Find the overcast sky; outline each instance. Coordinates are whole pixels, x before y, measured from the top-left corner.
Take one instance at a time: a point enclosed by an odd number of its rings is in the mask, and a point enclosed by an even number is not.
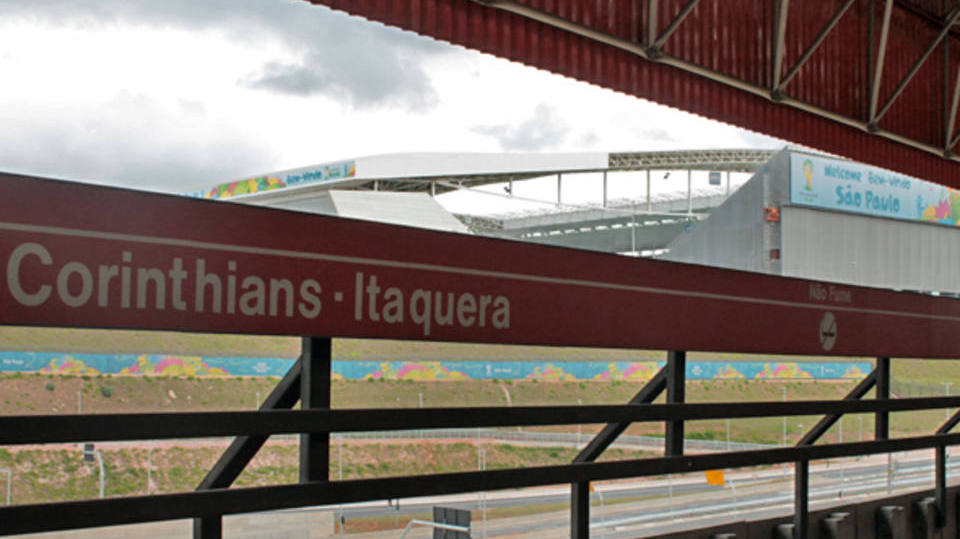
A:
[[[359,156],[412,151],[513,151],[520,152],[611,151],[780,146],[777,141],[633,98],[302,2],[290,0],[0,0],[0,137],[0,170],[175,192],[179,192],[266,172]]]

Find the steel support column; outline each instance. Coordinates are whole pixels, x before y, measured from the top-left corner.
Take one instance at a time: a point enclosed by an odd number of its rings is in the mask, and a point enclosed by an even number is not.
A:
[[[332,350],[332,339],[325,337],[304,337],[302,341],[301,368],[301,409],[330,409],[330,403]],[[325,481],[329,480],[329,431],[319,433],[302,433],[300,437],[300,482]]]
[[[794,495],[795,499],[794,522],[794,539],[807,539],[808,535],[807,525],[809,516],[809,460],[800,460],[795,463],[795,490]]]
[[[589,538],[590,509],[589,483],[572,483],[571,488],[571,539],[585,539]]]
[[[889,399],[890,391],[890,357],[878,357],[875,368],[876,376],[876,400],[885,400]],[[875,413],[875,439],[880,440],[889,438],[889,412],[884,411]]]
[[[947,487],[946,467],[947,461],[946,448],[943,444],[935,448],[935,493],[937,509],[936,514],[936,524],[938,528],[944,527],[946,520],[946,485]]]
[[[686,352],[673,350],[669,352],[667,364],[665,368],[667,372],[666,389],[667,404],[681,404],[685,402],[685,362]],[[683,455],[684,431],[684,420],[670,420],[666,422],[665,443],[665,456],[678,456]]]
[[[222,538],[222,515],[217,515],[193,519],[193,535],[195,539]]]

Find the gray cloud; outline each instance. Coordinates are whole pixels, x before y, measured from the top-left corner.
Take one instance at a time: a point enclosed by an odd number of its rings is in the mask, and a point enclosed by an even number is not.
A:
[[[437,97],[427,74],[421,66],[424,59],[456,50],[448,45],[380,24],[364,23],[360,19],[300,0],[45,0],[41,2],[24,2],[20,0],[0,0],[0,10],[7,19],[19,18],[81,28],[133,24],[220,32],[245,43],[255,40],[280,40],[301,60],[277,59],[238,81],[250,87],[295,96],[323,95],[356,107],[370,107],[382,105],[401,106],[415,111],[430,108],[436,103]]]
[[[405,55],[395,49],[389,49],[372,42],[369,46],[343,46],[312,49],[300,63],[271,62],[243,81],[248,87],[269,90],[283,94],[305,97],[321,94],[358,108],[396,106],[414,111],[424,111],[438,104],[438,97],[427,76],[416,59]]]
[[[473,127],[471,131],[484,135],[490,136],[496,139],[503,150],[512,151],[539,151],[556,147],[564,143],[567,139],[570,128],[558,115],[555,109],[545,104],[540,104],[535,108],[533,116],[516,125],[503,124]]]
[[[203,119],[198,119],[192,105],[166,106],[147,97],[122,93],[109,100],[100,108],[88,110],[59,110],[13,118],[14,110],[0,110],[0,124],[17,125],[17,129],[0,131],[0,161],[4,171],[128,186],[135,188],[171,191],[184,191],[268,170],[274,165],[276,156],[245,134],[240,134],[206,125]]]
[[[650,129],[642,129],[638,131],[638,136],[643,140],[651,140],[659,142],[676,142],[680,140],[673,134],[667,130],[662,128],[654,128]]]

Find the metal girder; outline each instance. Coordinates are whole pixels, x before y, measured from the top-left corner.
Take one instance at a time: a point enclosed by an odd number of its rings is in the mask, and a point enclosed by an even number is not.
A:
[[[780,93],[791,81],[833,30],[843,16],[857,0],[846,0],[844,4],[838,9],[827,23],[821,30],[809,46],[777,85],[775,85],[774,92],[776,94]]]
[[[531,7],[515,0],[472,0],[477,3],[493,8],[503,10],[627,52],[649,61],[673,67],[708,80],[838,123],[940,157],[945,157],[942,144],[918,140],[890,130],[879,128],[876,121],[880,86],[884,69],[894,0],[886,0],[877,59],[870,80],[868,113],[866,119],[844,114],[777,92],[768,84],[762,85],[700,65],[684,58],[668,55],[661,51],[654,55],[650,55],[651,46],[655,41],[657,22],[654,17],[659,7],[656,0],[649,0],[646,43],[637,43],[571,21],[561,16]],[[949,155],[949,159],[960,162],[960,157]]]
[[[565,174],[640,171],[645,170],[679,170],[683,169],[740,172],[753,172],[779,150],[747,149],[718,149],[714,150],[683,150],[636,152],[613,152],[608,154],[608,167],[594,170],[573,170],[561,169],[538,172],[512,172],[468,175],[464,174],[453,174],[445,176],[429,176],[397,179],[379,178],[359,186],[360,189],[388,191],[419,192],[430,192],[433,188],[437,194],[453,191],[462,187],[474,187],[496,183],[507,183],[560,174]]]
[[[780,85],[785,43],[785,39],[789,10],[789,0],[774,0],[777,13],[777,17],[774,40],[772,75],[771,91],[775,91]]]
[[[652,46],[652,49],[659,52],[662,49],[666,42],[674,32],[700,2],[700,0],[689,0],[688,2],[677,15],[656,39]]]
[[[868,124],[871,128],[876,129],[876,124],[875,120],[879,97],[879,93],[885,61],[886,53],[886,48],[889,35],[890,20],[892,16],[893,0],[886,0],[883,17],[877,55],[870,91],[869,119]]]
[[[958,107],[960,107],[960,69],[958,69],[955,82],[948,119],[945,138],[946,142],[945,150],[948,152],[952,150],[960,140],[960,134],[954,135],[955,131],[956,119],[958,111]]]
[[[716,150],[694,150],[635,152],[618,152],[609,154],[609,171],[664,170],[727,170],[735,172],[752,172],[771,158],[779,150],[747,149],[720,149]]]
[[[936,48],[951,30],[952,26],[960,19],[960,7],[956,7],[948,18],[943,28],[937,36],[911,68],[898,85],[882,107],[873,116],[871,121],[874,125],[882,118],[893,104],[900,96],[905,89]]]
[[[657,35],[658,19],[659,15],[658,10],[659,4],[659,0],[648,0],[647,31],[646,39],[648,47],[652,47],[656,41]]]

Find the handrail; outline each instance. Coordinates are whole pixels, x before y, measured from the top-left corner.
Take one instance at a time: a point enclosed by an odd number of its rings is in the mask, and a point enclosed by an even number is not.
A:
[[[15,416],[0,417],[0,445],[97,441],[112,441],[315,432],[348,432],[411,429],[561,425],[583,423],[640,422],[858,413],[894,412],[960,407],[960,397],[931,397],[929,398],[850,401],[793,401],[660,404],[643,406],[625,405],[539,406],[501,408],[477,407],[441,408],[272,410],[263,411]]]
[[[556,484],[594,481],[774,464],[895,452],[960,444],[960,433],[918,437],[698,455],[573,464],[361,480],[323,481],[261,487],[233,488],[159,495],[14,506],[0,509],[0,535],[153,521],[200,517],[211,514],[245,513],[314,505],[326,505],[384,499],[462,493]]]

